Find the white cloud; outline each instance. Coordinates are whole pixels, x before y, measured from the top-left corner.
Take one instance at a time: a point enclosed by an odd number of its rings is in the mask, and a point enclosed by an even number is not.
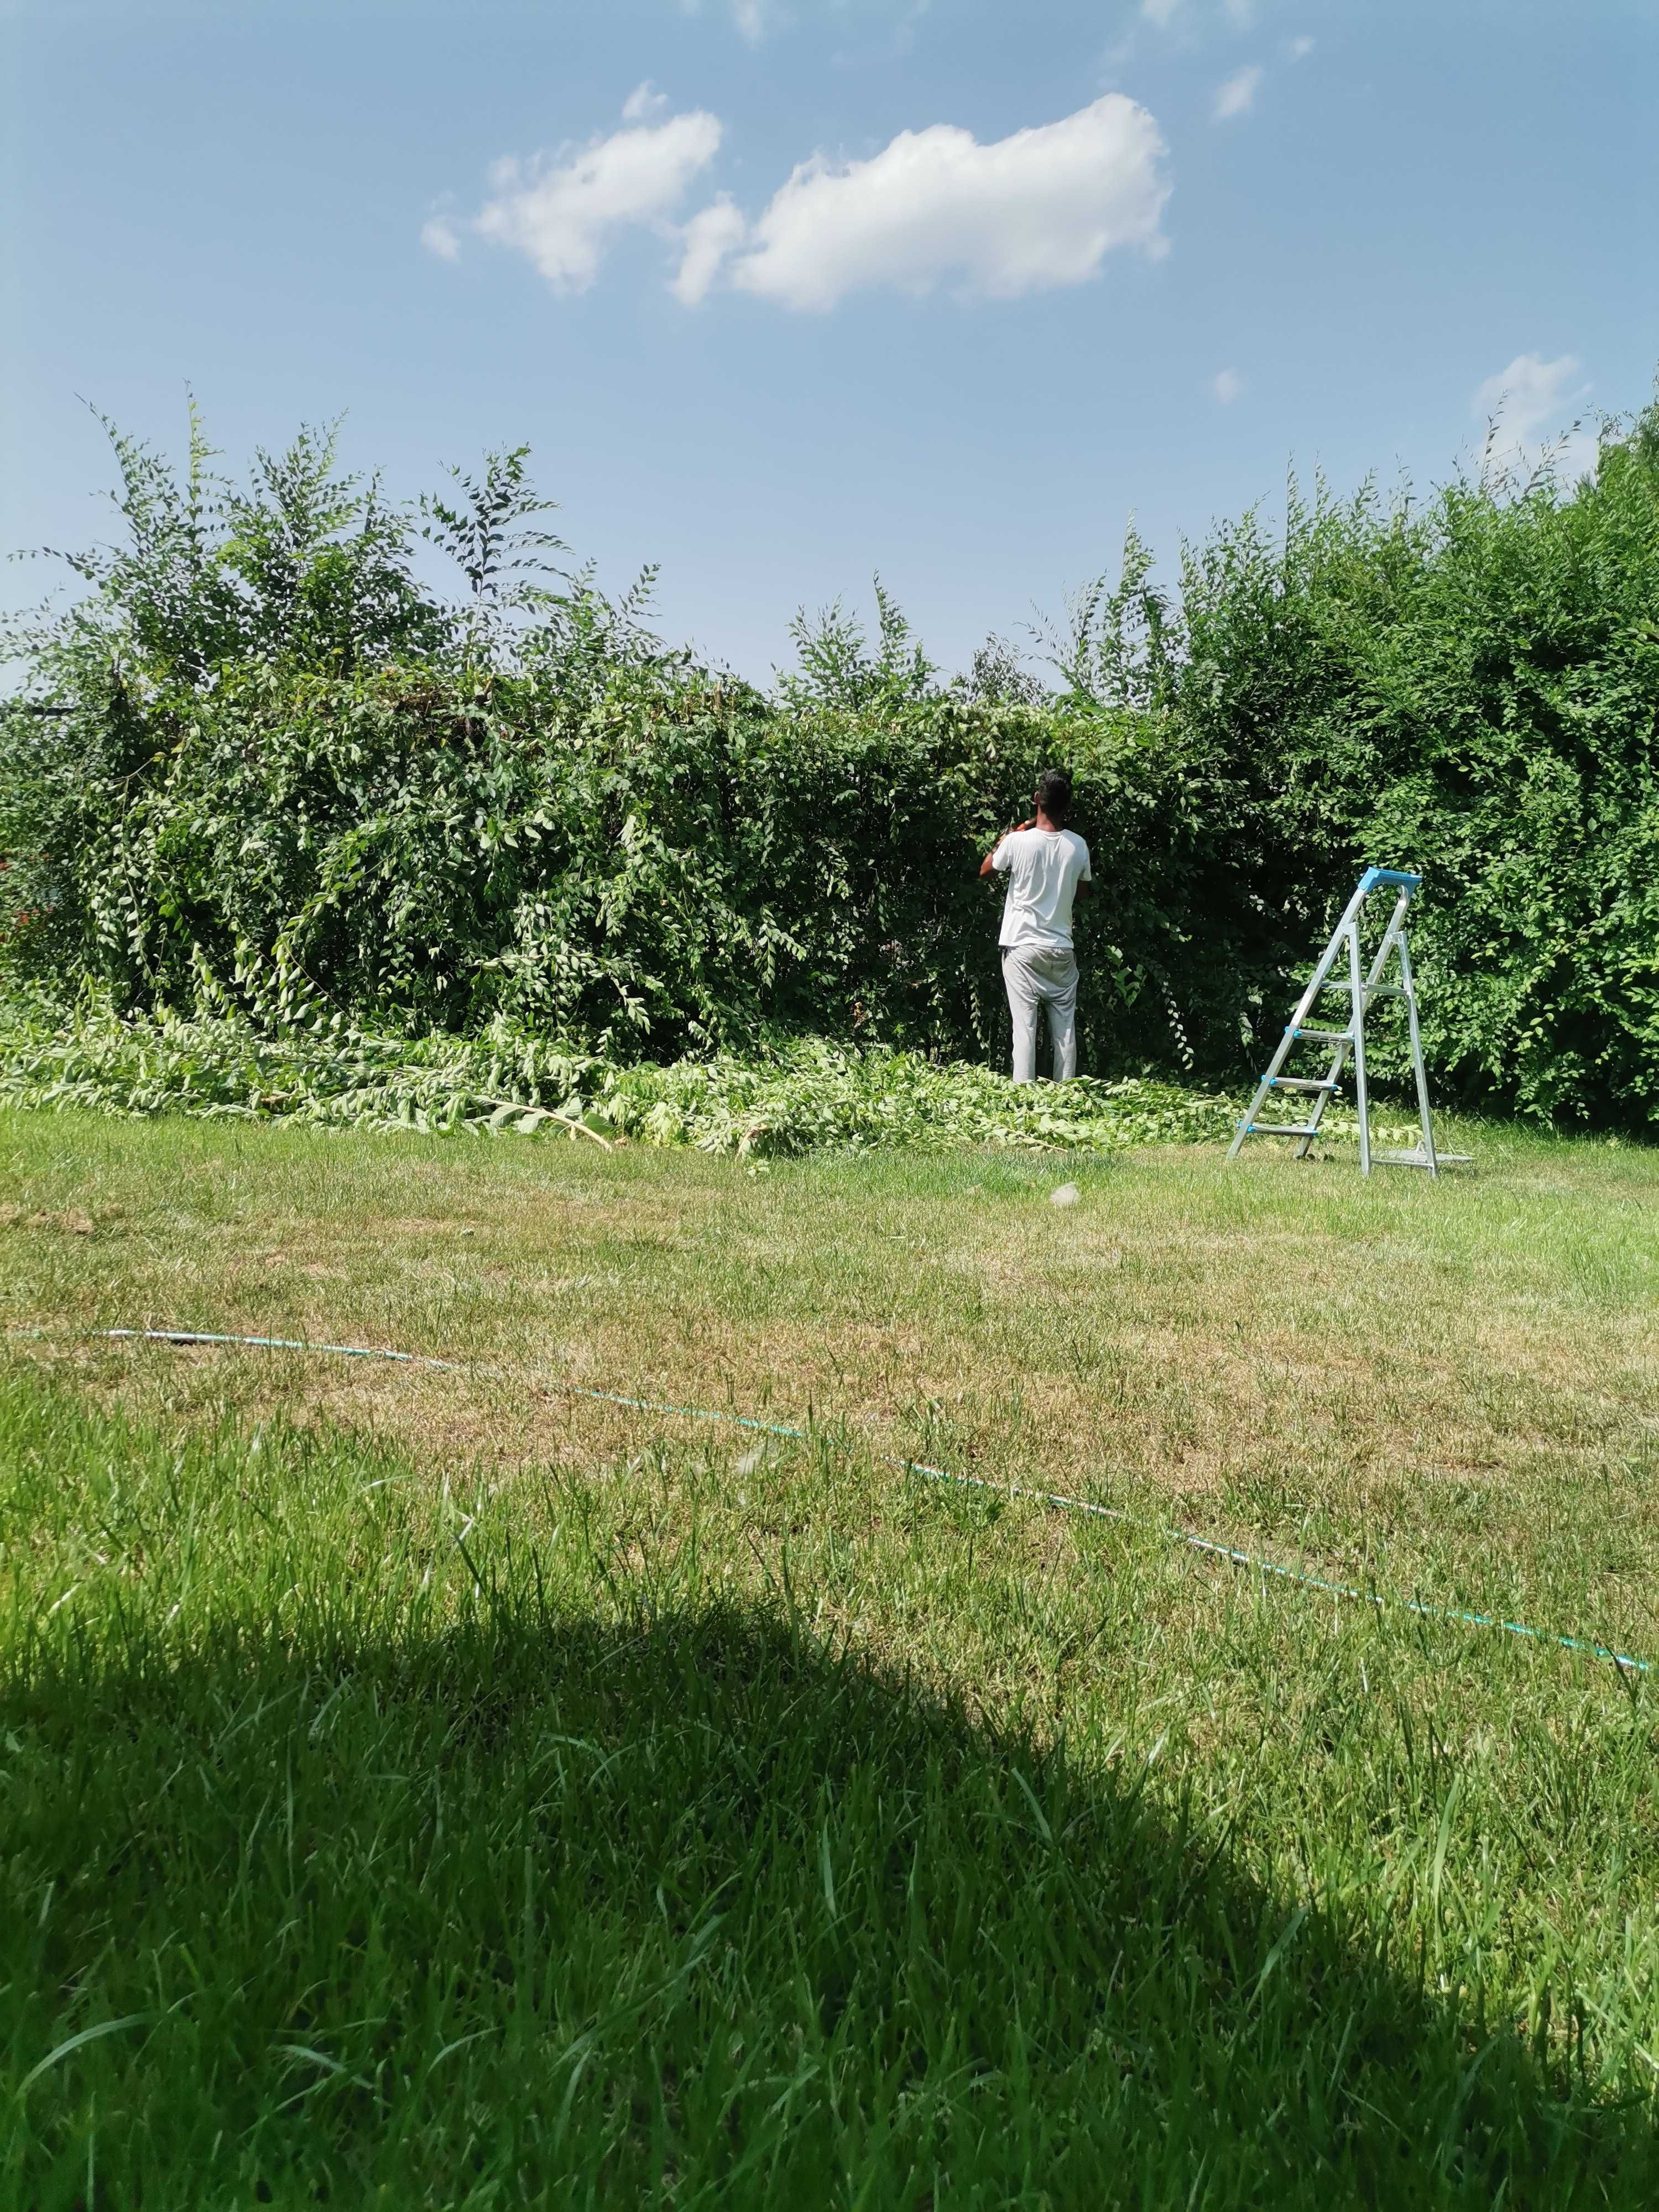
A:
[[[946,124],[902,133],[872,158],[832,161],[821,154],[798,166],[751,225],[724,191],[686,222],[677,219],[690,184],[714,161],[723,135],[719,119],[702,110],[648,122],[666,103],[647,83],[629,97],[624,127],[575,151],[495,164],[492,194],[478,214],[465,222],[434,212],[421,234],[429,251],[454,260],[466,232],[523,252],[559,293],[589,288],[617,232],[641,225],[679,245],[679,264],[670,287],[684,306],[697,306],[720,280],[789,308],[826,310],[858,289],[885,285],[919,294],[954,277],[965,295],[1003,298],[1090,280],[1114,246],[1138,246],[1155,257],[1168,250],[1158,225],[1170,189],[1162,168],[1165,149],[1152,116],[1125,95],[1110,93],[1071,116],[982,145],[966,130]]]
[[[637,121],[573,153],[524,162],[510,157],[496,164],[491,176],[495,193],[468,226],[483,238],[523,251],[557,292],[579,292],[590,287],[616,231],[629,225],[646,224],[665,231],[691,182],[713,161],[723,135],[719,119],[705,111],[693,111],[653,125]],[[629,111],[639,114],[643,88],[629,98]]]
[[[428,219],[421,231],[422,243],[430,251],[444,259],[453,261],[458,258],[460,249],[459,238],[452,221],[445,216],[438,215]]]
[[[696,215],[680,233],[683,245],[681,264],[671,288],[684,305],[695,306],[702,301],[726,259],[741,243],[748,229],[744,217],[726,195],[721,194],[715,202]]]
[[[775,13],[774,0],[725,0],[714,12],[726,16],[742,36],[751,42],[758,42],[764,35]],[[680,0],[682,13],[697,18],[704,13],[703,0]]]
[[[1309,36],[1299,36],[1290,40],[1286,49],[1289,58],[1292,62],[1304,59],[1315,48],[1315,40]]]
[[[1223,405],[1231,404],[1241,395],[1244,388],[1243,380],[1236,368],[1228,366],[1218,372],[1212,380],[1212,389],[1217,400]]]
[[[1568,355],[1547,362],[1536,352],[1518,356],[1504,369],[1484,380],[1474,395],[1474,412],[1490,416],[1501,414],[1505,427],[1518,436],[1525,436],[1538,429],[1575,397],[1580,397],[1588,387],[1570,394],[1569,388],[1581,365],[1577,357]]]
[[[1183,0],[1140,0],[1139,18],[1158,30],[1170,29],[1180,18],[1183,38],[1188,42],[1204,39],[1213,30],[1221,27],[1216,18],[1237,31],[1247,28],[1255,21],[1257,12],[1255,0],[1198,0],[1189,8]]]
[[[750,228],[745,247],[731,264],[731,281],[739,288],[794,309],[828,310],[854,289],[883,284],[920,294],[953,274],[969,294],[1002,298],[1089,280],[1112,247],[1135,244],[1155,254],[1166,249],[1158,222],[1170,191],[1159,167],[1165,149],[1152,116],[1127,96],[1110,93],[1067,118],[982,146],[964,129],[944,124],[901,134],[872,158],[833,163],[820,154],[798,167]]]
[[[668,104],[667,95],[656,90],[648,80],[637,86],[624,104],[622,111],[623,120],[629,123],[640,122],[660,112]]]
[[[1228,119],[1247,112],[1251,109],[1265,73],[1260,65],[1249,65],[1241,70],[1219,88],[1215,96],[1212,112],[1216,121]]]
[[[1490,423],[1483,459],[1486,474],[1529,473],[1552,449],[1558,474],[1570,482],[1589,472],[1595,464],[1599,446],[1596,433],[1562,423],[1561,418],[1590,392],[1589,384],[1573,385],[1581,364],[1570,354],[1547,362],[1535,352],[1516,356],[1507,368],[1480,383],[1473,397],[1472,412]]]

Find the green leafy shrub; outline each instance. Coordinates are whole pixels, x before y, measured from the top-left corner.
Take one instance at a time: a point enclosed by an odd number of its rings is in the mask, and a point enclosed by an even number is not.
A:
[[[1139,1065],[1167,1050],[1167,999],[1144,994],[1176,944],[1160,794],[1171,772],[1125,714],[1066,715],[1030,698],[992,654],[972,686],[941,687],[884,593],[878,652],[836,611],[799,629],[803,669],[775,700],[661,646],[642,623],[649,579],[614,605],[584,572],[563,573],[515,453],[423,508],[425,532],[455,556],[465,588],[454,606],[421,599],[409,562],[410,522],[388,522],[374,491],[331,476],[328,440],[308,434],[288,457],[261,457],[253,494],[217,489],[199,437],[182,488],[142,450],[118,440],[129,550],[82,566],[94,590],[64,617],[23,636],[33,686],[0,725],[0,836],[15,902],[7,952],[15,972],[97,981],[126,1007],[321,1003],[349,1019],[467,1034],[500,1016],[623,1055],[748,1048],[762,1029],[827,1032],[959,1056],[995,1048],[1004,1024],[992,894],[975,879],[981,851],[1028,807],[1036,773],[1061,745],[1075,765],[1091,833],[1119,849],[1100,907],[1085,1028],[1097,1065]],[[319,599],[362,611],[355,646],[295,611]]]
[[[1219,939],[1234,966],[1220,985],[1262,1041],[1283,1021],[1284,976],[1305,959],[1367,862],[1414,868],[1427,879],[1413,925],[1414,960],[1424,988],[1425,1047],[1439,1091],[1553,1117],[1638,1124],[1650,1115],[1659,1079],[1655,984],[1659,910],[1654,894],[1659,743],[1659,410],[1650,410],[1626,437],[1604,439],[1597,475],[1565,496],[1546,469],[1523,484],[1454,483],[1428,504],[1294,496],[1281,540],[1249,517],[1187,554],[1181,596],[1178,716],[1191,744],[1217,770],[1212,793],[1235,830],[1207,880]]]
[[[1024,804],[1054,738],[1052,715],[934,698],[878,723],[816,708],[777,711],[747,687],[682,670],[617,669],[597,695],[572,697],[533,672],[473,676],[438,667],[335,678],[255,663],[228,671],[211,696],[159,701],[143,718],[147,755],[109,744],[110,716],[52,718],[12,753],[0,809],[20,901],[45,917],[14,948],[46,973],[95,977],[127,1005],[189,1005],[213,988],[250,1004],[262,980],[281,1000],[298,989],[354,1018],[469,1032],[498,1014],[634,1055],[748,1046],[763,1027],[824,1030],[957,1055],[990,1049],[1004,1020],[995,943],[996,895],[975,879],[979,855]],[[1163,1004],[1139,1005],[1146,974],[1175,955],[1164,765],[1140,760],[1118,726],[1099,720],[1067,732],[1091,829],[1122,856],[1103,877],[1085,1018],[1099,1061],[1152,1059],[1167,1041]]]
[[[330,438],[310,433],[232,492],[197,434],[184,482],[119,438],[121,548],[77,564],[88,592],[66,613],[19,632],[26,688],[0,715],[0,844],[12,893],[2,957],[13,975],[98,985],[124,1011],[169,1008],[472,1038],[504,1022],[615,1061],[716,1054],[751,1060],[761,1036],[818,1034],[950,1060],[1000,1058],[1006,1042],[992,890],[975,880],[978,860],[1055,759],[1072,768],[1100,892],[1079,916],[1085,1066],[1238,1082],[1259,1062],[1363,865],[1405,865],[1428,879],[1413,930],[1431,1075],[1440,1094],[1555,1118],[1641,1126],[1659,1086],[1655,747],[1659,733],[1659,409],[1604,438],[1597,475],[1579,486],[1457,481],[1425,502],[1291,491],[1281,532],[1251,514],[1183,550],[1176,592],[1156,584],[1149,550],[1131,537],[1117,586],[1088,586],[1050,648],[1063,688],[1043,693],[998,639],[946,684],[879,585],[875,641],[840,605],[795,626],[799,666],[766,692],[664,646],[647,628],[650,575],[615,604],[562,557],[515,452],[408,514],[334,470]],[[463,589],[446,600],[416,580],[416,531],[455,558]],[[1383,1034],[1373,1058],[1384,1082],[1402,1063]]]

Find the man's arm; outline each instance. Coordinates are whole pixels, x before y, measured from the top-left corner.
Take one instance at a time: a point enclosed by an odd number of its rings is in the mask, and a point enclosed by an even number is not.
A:
[[[1029,819],[1013,825],[999,837],[989,854],[984,859],[978,872],[980,878],[984,878],[993,872],[995,856],[1007,836],[1018,831],[1030,829],[1034,825]]]

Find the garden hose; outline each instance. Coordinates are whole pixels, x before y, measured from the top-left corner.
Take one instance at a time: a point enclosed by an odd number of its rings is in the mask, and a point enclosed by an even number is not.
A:
[[[1422,1618],[1498,1630],[1509,1635],[1594,1656],[1634,1675],[1652,1673],[1655,1662],[1617,1651],[1594,1641],[1553,1631],[1541,1631],[1498,1614],[1434,1605],[1335,1582],[1116,1507],[1017,1483],[1006,1483],[944,1469],[908,1456],[875,1452],[876,1461],[925,1480],[1013,1497],[1134,1527],[1266,1577],[1386,1611],[1392,1606]],[[470,1373],[496,1381],[523,1382],[523,1376],[496,1369],[398,1350],[187,1330],[119,1328],[89,1333],[99,1339],[169,1345],[274,1350],[400,1364],[441,1372]],[[537,1373],[534,1382],[560,1393],[645,1413],[733,1425],[755,1432],[804,1442],[809,1432],[795,1425],[767,1421],[747,1414],[632,1397]]]

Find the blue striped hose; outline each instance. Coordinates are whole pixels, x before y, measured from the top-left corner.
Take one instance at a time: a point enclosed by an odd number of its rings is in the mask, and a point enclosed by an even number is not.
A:
[[[1391,1603],[1420,1617],[1467,1626],[1496,1628],[1506,1634],[1592,1656],[1635,1674],[1654,1672],[1654,1662],[1616,1651],[1595,1641],[1532,1627],[1497,1615],[1395,1598],[1326,1579],[1119,1508],[1011,1482],[1006,1484],[940,1468],[905,1456],[875,1452],[876,1461],[937,1482],[1021,1497],[1055,1508],[1123,1523],[1288,1583],[1386,1610]],[[511,1382],[524,1379],[505,1370],[397,1350],[184,1330],[116,1328],[90,1333],[102,1339],[277,1350],[384,1361]],[[760,1433],[805,1441],[807,1431],[794,1425],[770,1422],[739,1413],[640,1399],[538,1374],[535,1379],[562,1393],[646,1413],[731,1425]]]

